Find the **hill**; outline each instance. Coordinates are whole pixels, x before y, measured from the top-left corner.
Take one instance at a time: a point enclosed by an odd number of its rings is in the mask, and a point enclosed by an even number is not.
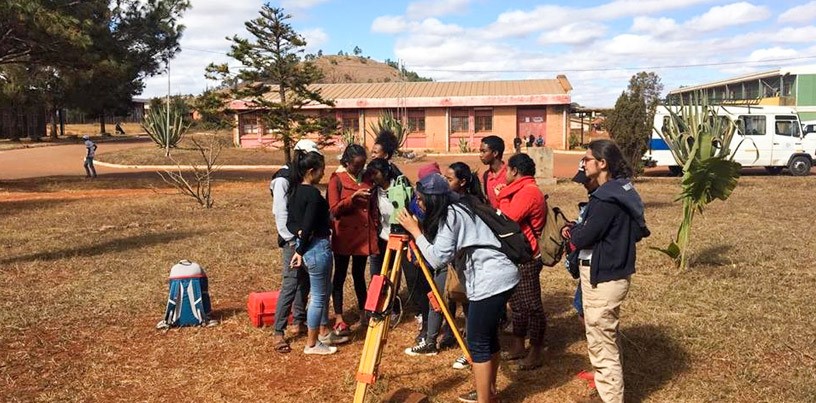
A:
[[[413,81],[432,81],[429,79],[418,76],[415,72],[404,70],[402,76],[400,73],[395,62],[388,60],[381,62],[362,56],[340,55],[329,55],[314,58],[313,63],[324,72],[324,78],[318,82],[325,83],[367,83]]]

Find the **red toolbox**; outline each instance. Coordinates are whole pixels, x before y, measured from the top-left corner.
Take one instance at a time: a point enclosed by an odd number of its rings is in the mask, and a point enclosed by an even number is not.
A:
[[[256,327],[273,326],[275,319],[275,312],[279,295],[279,291],[271,291],[267,292],[253,292],[249,294],[247,305],[248,314],[252,324]],[[288,322],[292,322],[293,317],[290,315]]]

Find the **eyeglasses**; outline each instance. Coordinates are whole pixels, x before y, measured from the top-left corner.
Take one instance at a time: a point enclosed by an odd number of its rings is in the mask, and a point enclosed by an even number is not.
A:
[[[585,164],[590,161],[597,160],[596,158],[592,157],[591,157],[586,156],[582,158],[581,161],[582,164]]]

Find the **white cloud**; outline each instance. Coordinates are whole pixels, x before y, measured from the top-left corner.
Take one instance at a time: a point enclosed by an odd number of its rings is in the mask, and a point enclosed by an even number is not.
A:
[[[752,22],[765,20],[771,16],[770,10],[763,6],[756,6],[746,2],[740,2],[722,6],[718,6],[712,7],[709,11],[702,15],[691,19],[685,25],[689,28],[699,31],[711,31],[721,29],[730,26],[740,25]]]
[[[387,15],[385,16],[380,16],[375,18],[371,26],[371,31],[375,33],[396,34],[404,32],[410,29],[411,25],[407,19],[403,16],[395,16]]]
[[[299,32],[303,37],[306,41],[307,45],[306,48],[306,52],[310,52],[314,53],[323,45],[328,42],[329,36],[320,28],[314,28],[310,29],[304,29]]]
[[[680,27],[674,19],[662,17],[660,18],[655,18],[638,16],[634,18],[632,28],[631,26],[631,31],[637,33],[647,33],[659,37],[673,34],[680,30]]]
[[[309,9],[328,1],[330,0],[281,0],[281,7],[285,9]]]
[[[779,15],[778,20],[781,23],[785,24],[807,22],[813,22],[816,18],[816,1],[811,1],[811,2],[791,8]]]
[[[599,38],[604,36],[607,28],[603,24],[587,23],[576,23],[562,26],[556,30],[543,33],[539,36],[538,42],[542,44],[556,44],[579,45],[586,45]]]
[[[412,19],[420,19],[430,17],[436,17],[456,13],[462,13],[466,10],[471,0],[424,0],[411,3],[407,6],[406,15]]]
[[[774,48],[759,49],[755,50],[749,55],[748,60],[753,61],[762,61],[770,59],[790,58],[798,56],[800,54],[797,50],[788,48],[772,47]]]
[[[790,27],[784,28],[776,32],[773,39],[777,42],[784,43],[812,43],[816,37],[816,26],[811,25],[807,26],[794,28]]]

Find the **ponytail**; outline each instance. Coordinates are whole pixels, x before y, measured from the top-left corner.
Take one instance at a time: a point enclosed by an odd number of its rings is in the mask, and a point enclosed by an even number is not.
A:
[[[324,156],[315,151],[307,152],[296,150],[294,156],[290,169],[289,176],[289,187],[286,194],[289,201],[290,201],[294,198],[298,185],[302,183],[307,172],[311,169],[315,169],[325,165]]]
[[[473,197],[482,202],[486,202],[486,198],[483,192],[482,186],[477,172],[471,170],[469,166],[462,162],[455,162],[448,167],[454,171],[455,178],[465,183],[464,189],[464,193]]]

